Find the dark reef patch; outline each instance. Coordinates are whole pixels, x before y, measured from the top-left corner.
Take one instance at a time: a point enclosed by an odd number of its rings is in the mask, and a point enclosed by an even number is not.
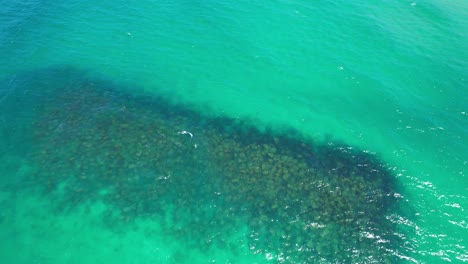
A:
[[[401,248],[396,226],[387,217],[398,212],[395,180],[387,168],[376,157],[337,142],[318,143],[303,137],[294,131],[260,130],[250,123],[223,117],[209,117],[155,96],[132,95],[114,83],[91,78],[76,70],[59,68],[29,73],[28,91],[34,98],[26,100],[36,113],[31,118],[29,133],[34,143],[28,151],[28,157],[38,166],[32,178],[43,193],[53,197],[60,212],[94,201],[104,201],[110,208],[105,220],[111,228],[131,222],[137,218],[151,218],[160,220],[166,235],[186,241],[192,247],[205,250],[214,245],[232,250],[238,246],[225,239],[239,232],[247,232],[250,251],[260,254],[272,254],[279,263],[311,263],[322,262],[345,263],[382,263],[399,261],[395,253]],[[15,94],[9,100],[15,102]],[[240,230],[247,225],[248,231]]]

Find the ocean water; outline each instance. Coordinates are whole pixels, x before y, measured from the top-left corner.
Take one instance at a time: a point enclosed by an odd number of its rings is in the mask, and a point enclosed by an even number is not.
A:
[[[468,2],[459,0],[389,1],[353,3],[349,1],[211,1],[34,1],[0,1],[0,14],[0,258],[3,263],[423,263],[468,262],[468,180],[467,175],[468,139]]]

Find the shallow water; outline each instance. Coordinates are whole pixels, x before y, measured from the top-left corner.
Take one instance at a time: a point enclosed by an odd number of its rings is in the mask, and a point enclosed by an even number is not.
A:
[[[5,55],[1,66],[0,113],[1,196],[0,236],[10,243],[0,246],[1,257],[12,263],[114,262],[203,263],[213,261],[227,263],[395,262],[399,260],[427,263],[468,260],[466,212],[467,102],[466,82],[468,57],[466,51],[468,6],[460,0],[447,5],[436,1],[368,4],[323,1],[319,4],[282,1],[266,4],[258,2],[111,2],[48,3],[28,1],[20,3],[3,3],[0,9],[0,51]]]

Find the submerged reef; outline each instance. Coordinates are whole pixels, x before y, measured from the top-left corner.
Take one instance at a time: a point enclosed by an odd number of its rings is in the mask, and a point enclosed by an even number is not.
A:
[[[82,80],[56,88],[38,103],[32,131],[36,145],[30,153],[31,159],[39,165],[33,177],[43,193],[52,196],[61,212],[95,201],[102,201],[110,208],[104,219],[111,228],[140,218],[157,219],[166,235],[178,239],[202,251],[214,246],[235,251],[240,245],[226,238],[244,233],[250,252],[267,256],[277,263],[315,263],[319,262],[350,263],[360,262],[371,263],[395,262],[400,241],[394,223],[387,218],[398,209],[397,204],[395,180],[387,168],[374,156],[337,142],[316,143],[292,131],[260,130],[250,123],[223,117],[208,117],[203,114],[154,96],[135,96],[102,81]]]

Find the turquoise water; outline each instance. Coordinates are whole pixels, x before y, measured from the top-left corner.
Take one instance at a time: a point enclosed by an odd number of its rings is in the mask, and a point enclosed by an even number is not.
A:
[[[1,1],[0,14],[0,148],[2,177],[0,187],[1,257],[5,263],[323,263],[368,263],[397,262],[436,263],[468,261],[467,176],[468,93],[465,88],[468,76],[468,4],[464,1],[392,1],[353,3],[346,1],[276,1],[269,3],[254,1],[83,1],[75,2]]]

